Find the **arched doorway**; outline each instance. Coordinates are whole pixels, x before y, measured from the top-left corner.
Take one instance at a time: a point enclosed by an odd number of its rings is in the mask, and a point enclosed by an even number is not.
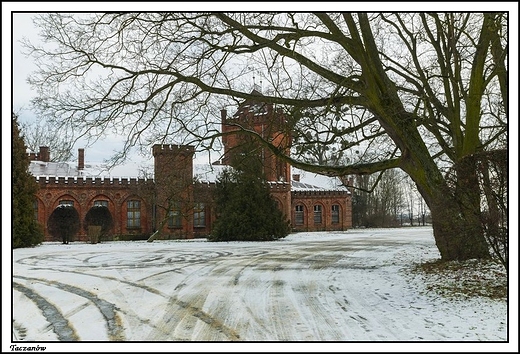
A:
[[[113,218],[109,210],[106,206],[102,205],[95,205],[88,211],[85,217],[84,228],[87,233],[89,232],[89,226],[97,226],[101,227],[98,242],[102,240],[107,240],[114,223]]]
[[[51,214],[48,221],[48,230],[53,239],[62,241],[63,244],[67,244],[74,239],[74,237],[80,229],[80,220],[79,215],[74,206],[63,204],[57,207]]]

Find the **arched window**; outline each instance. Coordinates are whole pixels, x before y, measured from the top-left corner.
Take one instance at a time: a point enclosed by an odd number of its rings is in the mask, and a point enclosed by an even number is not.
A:
[[[296,205],[295,210],[295,225],[303,225],[304,223],[304,206],[302,205]]]
[[[318,204],[316,205],[314,205],[314,223],[317,224],[321,224],[322,222],[322,206]]]

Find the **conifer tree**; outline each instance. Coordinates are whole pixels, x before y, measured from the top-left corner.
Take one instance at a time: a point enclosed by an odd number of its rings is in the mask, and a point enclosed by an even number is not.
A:
[[[285,237],[290,231],[289,223],[270,194],[269,187],[262,173],[262,162],[257,153],[258,149],[254,141],[245,138],[242,144],[237,147],[232,162],[233,169],[226,169],[218,176],[215,197],[217,216],[211,235],[207,238],[211,241],[270,241]]]
[[[275,201],[270,195],[267,183],[262,178],[252,176],[240,170],[224,170],[219,177],[215,193],[215,199],[217,211],[217,217],[211,235],[207,238],[211,241],[271,241],[285,237],[290,231],[289,224],[282,213],[278,208]]]
[[[13,136],[12,143],[12,243],[12,248],[29,247],[42,243],[44,237],[42,228],[34,217],[34,207],[35,197],[38,187],[34,178],[30,173],[28,169],[30,161],[26,151],[26,146],[19,129],[18,117],[12,112],[12,132]]]

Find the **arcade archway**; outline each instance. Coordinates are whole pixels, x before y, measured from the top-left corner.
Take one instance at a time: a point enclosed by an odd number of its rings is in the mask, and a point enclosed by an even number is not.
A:
[[[69,242],[74,240],[74,236],[76,235],[80,228],[80,220],[79,215],[76,209],[71,205],[59,205],[51,214],[48,221],[48,230],[50,235],[56,240],[60,240],[64,244],[68,244]]]
[[[114,223],[113,218],[108,208],[105,206],[98,205],[91,208],[87,213],[85,217],[84,228],[87,234],[90,226],[97,226],[101,227],[98,241],[106,240],[110,234],[112,228]]]

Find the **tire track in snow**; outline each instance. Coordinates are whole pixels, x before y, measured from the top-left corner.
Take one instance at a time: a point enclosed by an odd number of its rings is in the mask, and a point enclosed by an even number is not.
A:
[[[204,304],[212,287],[213,283],[206,280],[218,265],[213,262],[202,269],[198,268],[186,276],[174,289],[177,293],[177,295],[169,297],[167,308],[156,325],[153,331],[148,336],[148,340],[160,340],[166,337],[170,340],[209,340],[198,338],[212,335],[211,333],[221,334],[231,341],[240,340],[240,336],[232,329],[228,327],[220,320],[214,316],[202,310]],[[200,335],[194,334],[194,329],[199,320],[207,325]],[[196,294],[195,296],[191,295],[183,296],[180,293],[186,288],[197,288],[197,290],[186,292],[189,294]],[[197,279],[201,278],[202,282]]]
[[[283,280],[275,279],[271,282],[269,289],[269,299],[268,301],[271,305],[269,309],[271,323],[274,329],[273,332],[277,337],[270,340],[289,341],[294,340],[286,325],[286,322],[289,318],[289,313],[295,313],[295,310],[291,311],[285,300],[286,292],[286,285]]]
[[[99,310],[105,320],[105,324],[107,329],[109,339],[113,341],[119,341],[124,340],[124,331],[120,324],[120,319],[117,313],[117,307],[113,304],[97,297],[96,295],[81,288],[55,281],[50,281],[43,279],[15,276],[14,278],[24,279],[25,280],[38,282],[52,286],[64,291],[86,298],[94,304]],[[52,305],[46,301],[40,303],[46,306],[48,304],[60,314],[58,318],[61,322],[61,318],[65,318],[54,305]],[[67,337],[69,331],[65,330]],[[58,330],[62,328],[61,324],[58,328]],[[32,294],[36,294],[34,292],[30,291]],[[38,297],[43,299],[39,294]]]
[[[195,321],[199,319],[213,328],[216,332],[225,334],[231,340],[239,340],[239,335],[235,332],[225,326],[218,320],[201,310],[193,300],[187,301],[180,300],[149,286],[109,276],[103,276],[95,274],[91,274],[79,271],[58,269],[59,272],[68,273],[74,273],[83,276],[88,276],[113,281],[142,289],[151,293],[162,296],[167,300],[169,304],[174,304],[178,309],[177,317],[188,319],[192,317],[191,321]],[[182,259],[188,259],[188,264],[193,265],[204,264],[210,260],[221,257],[232,255],[230,252],[216,252],[217,257],[203,257],[203,259],[197,259],[200,255],[199,253],[191,254],[184,252]],[[149,324],[152,328],[152,333],[148,336],[151,338],[164,338],[165,335],[169,335],[172,333],[164,330],[164,322],[155,324],[148,320]],[[140,281],[158,276],[170,271],[178,273],[180,268],[176,268],[166,271],[163,270],[138,280]],[[185,286],[190,274],[185,279],[185,280],[176,286],[175,290],[178,290]],[[56,269],[51,268],[39,267],[39,271],[49,270],[56,273]],[[195,277],[200,277],[200,268],[196,272],[192,273]],[[166,323],[171,322],[176,326],[179,323],[172,322],[171,318],[166,320]],[[69,289],[81,289],[69,285]],[[153,257],[156,262],[160,257]],[[29,257],[34,261],[37,257]],[[75,295],[87,297],[79,293]],[[134,312],[134,317],[140,318]],[[44,280],[34,279],[38,281],[45,282]],[[62,287],[67,287],[64,283]],[[55,281],[49,281],[50,284]],[[120,312],[128,314],[128,312]],[[143,266],[138,267],[143,269]]]
[[[63,315],[58,308],[49,302],[43,297],[38,294],[31,289],[15,281],[13,283],[13,289],[14,289],[24,294],[28,298],[36,304],[36,305],[41,311],[46,320],[49,324],[49,326],[57,336],[60,341],[78,341],[80,340],[74,330],[70,323]]]
[[[211,259],[203,269],[197,269],[186,276],[175,288],[178,293],[171,301],[171,306],[169,310],[163,317],[159,332],[182,332],[186,327],[197,330],[191,334],[190,340],[223,340],[221,336],[225,336],[225,340],[234,341],[242,340],[236,329],[225,324],[236,309],[238,303],[244,305],[243,300],[238,302],[242,295],[234,291],[240,281],[245,269],[256,263],[258,258],[268,252],[257,249],[246,254],[228,254],[222,259]],[[252,315],[246,323],[253,322],[266,329],[249,308],[244,312]],[[224,290],[225,295],[215,295],[214,290],[219,287]],[[203,311],[204,306],[214,304],[216,299],[217,305],[213,308]],[[207,325],[202,325],[193,321],[194,317]],[[197,296],[189,295],[189,298],[180,293],[197,294]],[[185,291],[185,288],[196,288],[196,291]],[[172,323],[168,325],[173,317],[178,319]],[[160,334],[155,333],[152,338]]]
[[[285,303],[282,308],[278,304],[278,311],[284,311],[292,316],[290,322],[296,325],[290,326],[291,334],[286,329],[288,320],[282,316],[283,340],[342,340],[342,333],[337,329],[337,325],[332,317],[328,316],[327,308],[322,303],[328,290],[317,288],[315,279],[322,279],[321,270],[336,263],[344,255],[324,255],[312,246],[305,245],[287,257],[279,254],[271,258],[271,264],[263,269],[273,272],[273,276],[283,280],[287,276],[291,277],[283,287],[281,295],[274,295],[284,299]],[[291,271],[288,275],[283,274],[287,270]],[[296,270],[300,276],[294,276]]]
[[[220,319],[224,322],[234,324],[227,327],[235,328],[234,331],[242,334],[254,332],[256,336],[263,335],[272,336],[272,329],[268,321],[261,317],[263,315],[260,308],[256,306],[253,309],[248,303],[247,290],[252,289],[265,288],[262,281],[255,275],[251,278],[258,266],[263,264],[263,259],[270,251],[264,250],[260,247],[224,260],[228,262],[219,262],[218,266],[212,270],[211,276],[215,279],[211,282],[219,287],[217,298],[217,305],[211,309],[213,316]],[[210,299],[209,307],[214,304],[215,297]],[[263,300],[256,295],[255,300],[260,302]]]

